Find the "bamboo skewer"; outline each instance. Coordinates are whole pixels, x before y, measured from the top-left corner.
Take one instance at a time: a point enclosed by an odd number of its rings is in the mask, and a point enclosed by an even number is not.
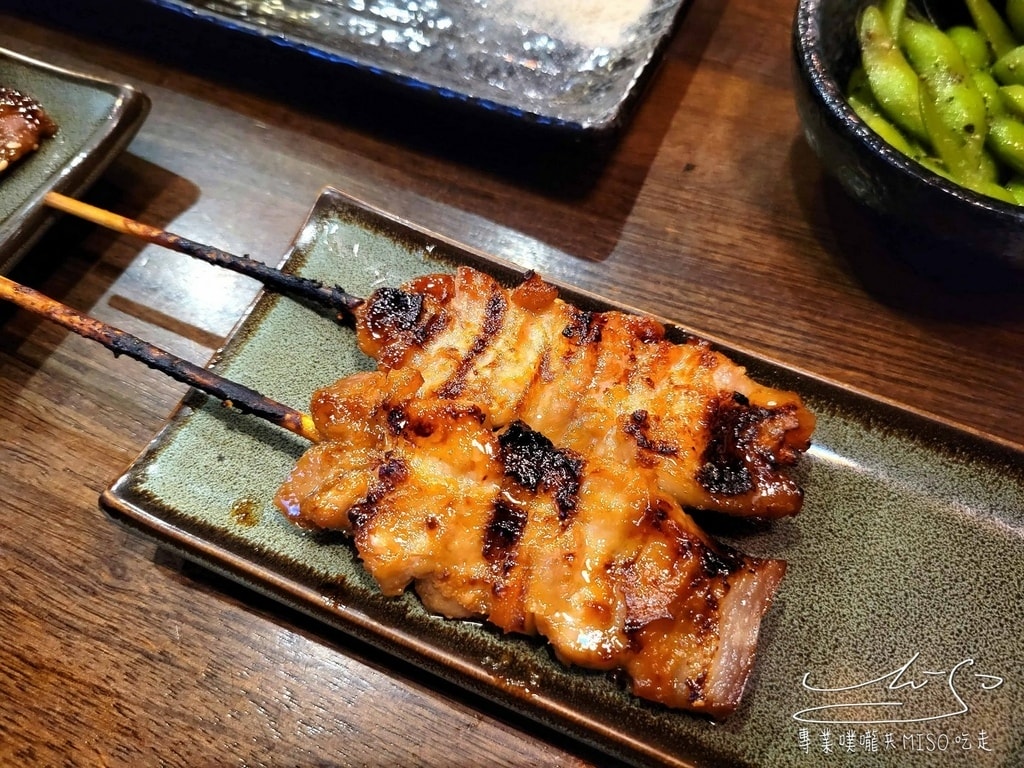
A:
[[[51,207],[120,233],[137,237],[148,242],[242,274],[257,280],[270,289],[283,294],[308,300],[350,316],[364,300],[346,292],[338,286],[328,287],[318,281],[296,275],[288,274],[246,256],[238,256],[208,245],[202,244],[176,234],[148,225],[54,192],[48,192],[43,201]]]
[[[44,317],[85,338],[99,342],[117,356],[125,355],[223,401],[226,405],[262,418],[313,442],[318,442],[320,438],[310,416],[266,397],[254,390],[231,381],[207,369],[178,357],[128,333],[73,309],[30,288],[0,276],[0,299],[5,299],[24,309]]]

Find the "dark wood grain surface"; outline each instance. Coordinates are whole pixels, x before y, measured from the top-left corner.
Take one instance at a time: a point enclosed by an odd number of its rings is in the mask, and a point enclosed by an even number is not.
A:
[[[110,17],[76,25],[55,15],[0,11],[0,45],[50,62],[132,83],[152,98],[152,111],[138,135],[84,199],[196,239],[276,263],[323,186],[331,185],[444,235],[782,362],[1015,443],[1024,435],[1024,294],[1017,278],[964,280],[902,253],[828,181],[802,136],[792,99],[789,38],[794,2],[695,0],[627,129],[606,152],[553,140],[343,78],[292,59],[257,61],[238,50],[132,18],[128,3],[113,3]],[[21,311],[0,305],[0,765],[585,765],[604,759],[179,560],[109,522],[96,500],[155,434],[186,388]],[[49,231],[11,276],[201,364],[209,358],[257,292],[250,281],[67,218]]]

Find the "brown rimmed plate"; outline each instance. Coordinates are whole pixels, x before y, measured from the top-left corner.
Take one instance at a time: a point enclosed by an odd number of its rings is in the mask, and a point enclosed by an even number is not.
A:
[[[761,381],[799,391],[820,417],[814,445],[802,468],[808,498],[798,517],[747,530],[705,519],[717,535],[750,554],[786,559],[790,567],[762,629],[758,659],[740,710],[719,724],[634,699],[610,676],[561,667],[540,642],[429,615],[414,597],[382,598],[345,541],[304,535],[276,514],[270,499],[304,448],[302,440],[192,392],[142,455],[102,496],[102,505],[116,520],[209,567],[545,724],[628,761],[696,766],[948,766],[1020,766],[1024,761],[1024,530],[1024,451],[719,344]],[[466,263],[513,281],[520,270],[366,206],[334,190],[324,190],[294,244],[286,268],[365,295],[377,286]],[[219,372],[305,410],[311,390],[372,364],[357,351],[351,329],[285,298],[263,295],[214,362]],[[562,296],[593,309],[615,305],[565,287]]]
[[[88,188],[132,139],[148,113],[149,97],[132,87],[61,68],[0,48],[0,85],[17,89],[37,100],[59,126],[57,135],[43,142],[39,149],[0,175],[0,273],[6,272],[28,249],[54,217],[44,204],[45,195],[52,190],[74,197]]]

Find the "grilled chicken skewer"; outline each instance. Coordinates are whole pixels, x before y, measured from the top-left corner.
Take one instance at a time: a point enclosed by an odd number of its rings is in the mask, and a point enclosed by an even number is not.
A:
[[[635,694],[675,707],[724,718],[738,706],[753,660],[760,624],[786,568],[782,561],[751,558],[712,542],[670,496],[660,491],[647,470],[637,471],[605,456],[585,456],[558,447],[519,420],[493,431],[484,412],[472,401],[419,395],[423,377],[411,369],[356,374],[316,393],[310,411],[323,441],[306,452],[276,497],[277,504],[290,519],[307,528],[348,531],[364,564],[386,595],[398,595],[411,583],[428,609],[456,618],[484,618],[505,631],[545,636],[560,661],[590,669],[625,671]]]
[[[310,416],[268,398],[249,388],[231,381],[209,370],[174,355],[136,337],[54,300],[30,288],[0,275],[0,297],[22,308],[48,319],[85,338],[99,342],[117,356],[124,354],[218,399],[244,413],[250,413],[314,442],[318,440],[319,436]]]
[[[558,299],[556,289],[533,274],[513,290],[506,289],[489,276],[463,266],[456,273],[420,277],[399,288],[380,288],[356,310],[357,341],[364,352],[377,360],[380,371],[415,369],[424,380],[418,395],[473,402],[487,414],[491,428],[500,429],[519,419],[554,443],[583,454],[621,463],[639,474],[650,471],[659,488],[682,505],[739,515],[772,518],[796,513],[802,502],[802,491],[787,471],[808,446],[815,419],[796,394],[754,383],[740,367],[699,339],[676,344],[666,339],[666,327],[652,318],[618,312],[588,313]]]
[[[318,443],[301,459],[275,500],[285,514],[302,526],[349,531],[364,563],[386,594],[397,594],[412,582],[427,607],[450,617],[484,617],[505,631],[542,634],[566,663],[629,674],[635,694],[663,703],[723,718],[737,707],[750,670],[761,622],[786,568],[782,561],[751,558],[716,544],[684,512],[689,506],[770,518],[797,512],[803,495],[786,471],[807,446],[815,420],[796,395],[761,386],[705,342],[670,343],[655,320],[616,312],[588,313],[558,300],[556,290],[533,275],[510,291],[482,273],[462,267],[453,275],[432,275],[376,292],[365,301],[333,289],[345,298],[335,308],[354,317],[360,348],[378,361],[378,371],[347,378],[315,395],[310,416],[293,412],[275,421]],[[219,264],[224,253],[110,214],[85,218],[174,249]],[[77,206],[53,199],[64,210],[82,215]],[[263,283],[281,291],[275,278]]]
[[[337,286],[329,287],[318,281],[286,273],[246,256],[240,256],[131,219],[54,192],[48,192],[43,201],[51,207],[107,228],[242,274],[257,280],[275,292],[309,301],[349,316],[363,300],[349,294]]]
[[[46,198],[49,205],[99,224],[254,277],[273,289],[317,302],[355,318],[360,346],[384,371],[408,365],[424,374],[424,394],[475,399],[499,428],[519,418],[557,442],[588,453],[600,451],[630,464],[658,464],[658,483],[681,504],[738,515],[776,517],[796,513],[802,504],[802,491],[786,471],[808,446],[815,419],[795,394],[763,387],[750,380],[743,370],[699,340],[684,345],[667,342],[663,325],[650,318],[614,312],[587,313],[557,299],[557,290],[534,276],[510,292],[481,272],[461,267],[455,276],[435,275],[419,278],[402,287],[378,289],[367,302],[340,289],[298,277],[53,193]]]

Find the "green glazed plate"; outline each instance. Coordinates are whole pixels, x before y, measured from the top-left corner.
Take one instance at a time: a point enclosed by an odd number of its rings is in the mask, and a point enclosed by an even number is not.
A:
[[[91,185],[130,141],[148,114],[149,98],[134,88],[52,66],[0,48],[0,85],[17,89],[37,100],[58,125],[58,133],[0,176],[0,274],[8,271],[41,234],[55,216],[44,204],[45,195],[52,190],[70,196],[78,195]]]
[[[716,535],[750,554],[786,559],[790,567],[762,628],[757,660],[742,706],[722,724],[636,700],[609,676],[562,667],[539,641],[500,634],[483,625],[430,616],[413,596],[382,598],[345,540],[319,538],[300,532],[273,510],[271,497],[305,447],[299,438],[192,392],[147,449],[101,498],[112,517],[211,568],[532,718],[626,761],[694,766],[1024,766],[1024,451],[719,344],[759,380],[799,391],[820,418],[814,445],[802,467],[807,502],[799,515],[758,529],[708,521]],[[360,295],[416,275],[470,263],[511,282],[520,270],[365,206],[333,190],[324,190],[294,245],[286,269],[340,285]],[[263,294],[213,364],[220,373],[304,411],[312,390],[372,364],[357,351],[352,331],[319,312],[277,296]],[[590,308],[614,306],[563,286],[563,297]]]

